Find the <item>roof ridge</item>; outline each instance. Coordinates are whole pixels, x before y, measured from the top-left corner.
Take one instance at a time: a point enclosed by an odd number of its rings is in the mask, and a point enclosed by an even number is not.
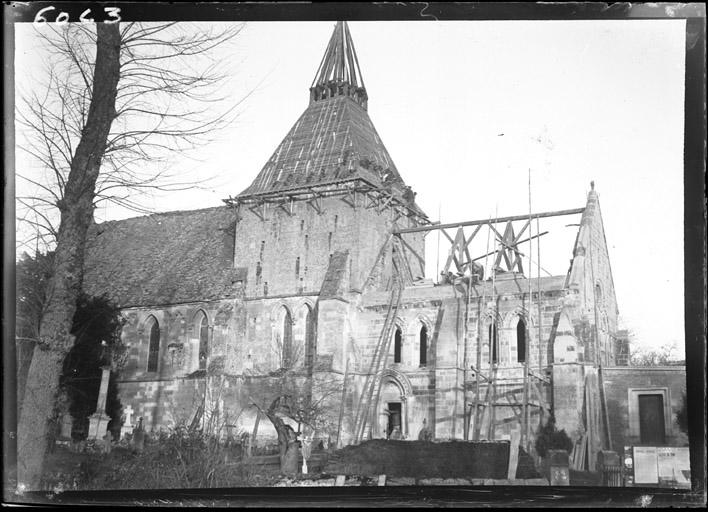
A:
[[[108,224],[115,223],[145,219],[146,220],[154,217],[163,216],[165,217],[170,216],[178,216],[192,214],[199,212],[205,212],[228,208],[228,205],[218,205],[210,207],[187,210],[173,210],[162,212],[155,212],[148,214],[135,216],[122,219],[114,219],[101,222],[94,222],[93,225],[98,226],[104,226]]]

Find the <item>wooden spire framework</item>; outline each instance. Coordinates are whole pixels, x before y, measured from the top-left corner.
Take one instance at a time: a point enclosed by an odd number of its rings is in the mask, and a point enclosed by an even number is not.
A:
[[[355,99],[362,107],[366,109],[367,96],[356,53],[347,23],[343,21],[338,21],[316,74],[310,89],[311,93],[311,102],[322,100],[337,96],[349,96]]]
[[[291,216],[295,214],[295,203],[304,203],[320,215],[325,213],[324,198],[338,198],[352,208],[375,209],[379,212],[390,210],[393,222],[408,217],[410,226],[429,224],[427,216],[415,203],[415,194],[403,181],[366,111],[368,97],[347,23],[340,21],[336,25],[310,88],[310,103],[278,146],[249,187],[236,196],[223,200],[227,204],[237,209],[239,218],[251,214],[262,220],[266,219],[269,211],[281,211]]]

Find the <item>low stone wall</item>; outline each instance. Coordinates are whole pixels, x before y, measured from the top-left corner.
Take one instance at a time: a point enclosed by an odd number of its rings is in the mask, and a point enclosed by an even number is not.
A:
[[[332,455],[324,469],[325,473],[333,475],[387,475],[387,477],[408,477],[422,479],[429,478],[504,479],[508,476],[509,442],[442,442],[371,440],[356,446],[348,446]]]

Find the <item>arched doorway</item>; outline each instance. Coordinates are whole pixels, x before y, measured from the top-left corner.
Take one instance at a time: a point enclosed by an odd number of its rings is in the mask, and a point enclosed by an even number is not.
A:
[[[409,401],[412,396],[412,388],[407,378],[399,372],[389,369],[384,371],[376,409],[376,419],[374,433],[374,437],[383,438],[389,438],[395,427],[398,427],[402,437],[410,438],[409,427]]]

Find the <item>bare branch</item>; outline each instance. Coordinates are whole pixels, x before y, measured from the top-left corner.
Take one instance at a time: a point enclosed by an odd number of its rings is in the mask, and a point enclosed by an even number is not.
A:
[[[150,192],[171,192],[203,186],[214,177],[195,179],[179,177],[169,164],[176,158],[190,158],[190,151],[212,141],[215,133],[233,122],[242,103],[253,91],[236,100],[230,98],[225,86],[229,77],[214,50],[234,41],[245,24],[218,27],[169,22],[165,23],[126,23],[121,25],[120,76],[115,106],[116,117],[112,123],[97,185],[95,204],[106,202],[141,213],[152,213]],[[55,205],[62,199],[75,149],[83,133],[91,100],[96,49],[96,28],[90,24],[69,24],[64,26],[47,26],[37,31],[40,43],[48,54],[45,84],[39,95],[34,91],[24,95],[17,108],[18,127],[22,132],[20,147],[38,166],[22,170],[22,179],[37,190],[27,194],[21,208],[41,210],[40,224],[58,224],[59,213]],[[54,179],[47,181],[45,171],[50,171]]]

